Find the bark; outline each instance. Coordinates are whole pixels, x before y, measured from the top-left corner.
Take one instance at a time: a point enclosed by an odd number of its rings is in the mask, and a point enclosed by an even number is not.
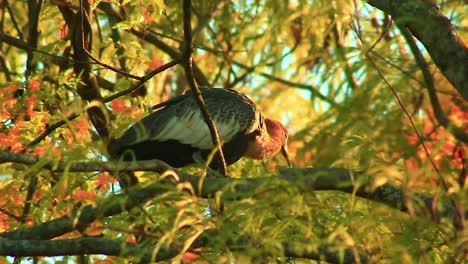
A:
[[[406,26],[412,33],[424,46],[437,66],[442,72],[458,92],[462,95],[465,100],[468,100],[468,48],[458,35],[449,19],[441,13],[437,6],[430,1],[416,0],[370,0],[366,2],[375,7],[392,16],[392,19],[400,26]]]

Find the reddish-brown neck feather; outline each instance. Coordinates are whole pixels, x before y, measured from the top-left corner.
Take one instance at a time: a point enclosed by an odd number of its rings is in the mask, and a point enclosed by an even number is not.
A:
[[[265,122],[266,127],[269,135],[275,142],[281,146],[286,142],[283,141],[285,141],[287,133],[287,128],[281,123],[275,120],[270,119],[266,117]]]
[[[247,148],[245,156],[253,159],[258,159],[263,160],[271,157],[280,151],[281,147],[285,144],[286,139],[287,131],[286,127],[279,122],[271,119],[266,118],[265,120],[266,130],[258,136],[256,137],[255,141],[251,142]]]

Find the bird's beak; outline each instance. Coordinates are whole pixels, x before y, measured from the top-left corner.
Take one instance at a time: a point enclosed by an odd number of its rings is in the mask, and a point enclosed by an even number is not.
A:
[[[283,145],[281,148],[281,153],[286,160],[288,164],[288,167],[291,168],[292,168],[292,164],[289,158],[289,157],[286,145]]]

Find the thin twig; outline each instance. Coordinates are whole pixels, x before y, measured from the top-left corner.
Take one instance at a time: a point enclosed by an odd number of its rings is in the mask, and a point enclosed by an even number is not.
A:
[[[404,113],[407,117],[421,144],[424,150],[427,157],[431,163],[432,166],[436,172],[439,178],[440,183],[443,185],[445,190],[447,191],[448,187],[445,182],[442,178],[440,171],[438,167],[433,159],[427,146],[424,142],[424,140],[421,134],[417,128],[410,114],[397,92],[387,79],[382,71],[375,62],[372,57],[366,54],[367,58],[372,65],[377,71],[379,75],[385,83],[391,90],[393,94]]]
[[[0,208],[0,213],[2,213],[16,220],[17,221],[21,221],[22,219],[22,218],[17,216],[12,213],[11,213],[3,208]]]
[[[196,82],[193,74],[192,61],[192,57],[191,14],[191,0],[183,0],[184,22],[184,42],[185,44],[183,57],[184,59],[183,63],[186,75],[187,81],[192,91],[198,105],[203,115],[205,121],[210,131],[213,142],[217,149],[217,154],[221,171],[224,176],[227,176],[227,166],[225,161],[222,147],[218,132],[212,117],[207,108],[205,102],[198,86]]]
[[[177,59],[170,62],[160,66],[157,68],[151,71],[147,74],[141,78],[141,80],[136,84],[125,90],[119,92],[113,95],[103,98],[103,102],[106,103],[111,101],[117,98],[122,96],[133,92],[140,88],[145,83],[150,79],[159,73],[160,73],[180,63],[182,59]]]
[[[71,121],[77,118],[80,114],[76,113],[73,113],[69,115],[64,119],[50,125],[46,125],[47,129],[43,132],[36,138],[25,146],[20,152],[20,153],[24,153],[27,149],[38,144],[54,131],[58,128],[70,121]]]
[[[403,26],[398,27],[405,38],[414,56],[418,65],[422,72],[427,90],[429,95],[430,101],[434,111],[434,115],[439,123],[456,138],[464,143],[468,143],[468,134],[464,132],[461,128],[455,126],[445,114],[440,104],[436,91],[433,77],[429,70],[429,66],[423,55],[417,45],[412,35],[408,29]]]
[[[445,193],[448,193],[449,189],[448,185],[443,178],[441,173],[430,153],[425,143],[410,114],[407,110],[401,99],[396,91],[386,78],[382,71],[368,54],[366,54],[367,58],[377,71],[379,75],[391,90],[398,102],[403,111],[409,120],[411,125],[413,128],[419,139],[427,157],[431,163],[438,177],[438,181],[442,186]],[[461,221],[465,216],[461,214],[461,210],[459,210],[458,204],[452,199],[454,198],[449,198],[450,202],[455,210],[456,216],[455,222],[457,226]],[[432,209],[433,216],[436,216],[437,209],[435,203],[433,203],[433,211]],[[436,201],[437,196],[439,196],[438,191],[433,201]]]
[[[39,16],[42,6],[43,0],[29,0],[28,3],[29,28],[28,39],[28,44],[34,49],[38,48],[37,47],[39,35],[38,28],[39,20]],[[27,54],[26,69],[25,74],[25,78],[28,79],[30,75],[35,69],[35,64],[33,59],[34,53],[30,50]]]
[[[284,84],[288,86],[306,90],[310,91],[312,94],[316,96],[323,101],[327,102],[328,103],[335,108],[336,108],[338,109],[342,107],[338,104],[336,102],[320,92],[318,88],[312,85],[308,85],[306,84],[293,82],[273,75],[268,73],[262,72],[255,72],[255,69],[254,72],[255,73],[264,78]],[[248,71],[252,69],[252,66],[248,66],[242,63],[237,61],[231,60],[231,64],[232,63],[239,67],[247,70]]]
[[[3,3],[4,7],[8,10],[9,16],[13,25],[17,32],[18,36],[20,40],[24,40],[24,37],[23,37],[21,28],[17,22],[15,16],[16,12],[14,12],[14,11],[8,2],[8,0],[4,0]]]
[[[104,63],[100,61],[96,58],[85,48],[83,50],[88,56],[90,58],[96,63],[104,67],[113,71],[126,77],[127,77],[141,81],[143,77],[137,76],[124,71],[116,68],[110,65]]]
[[[28,176],[32,179],[31,180],[28,186],[27,192],[25,200],[25,206],[24,206],[20,221],[23,223],[25,222],[30,212],[30,208],[31,210],[33,196],[36,191],[37,187],[38,179],[36,176],[36,175],[29,174]]]
[[[172,47],[165,42],[158,38],[158,34],[153,32],[149,30],[141,30],[134,28],[132,28],[128,31],[143,41],[147,42],[153,45],[171,57],[172,59],[177,60],[182,59],[182,54],[176,49]],[[110,3],[102,2],[99,4],[99,8],[103,10],[110,19],[114,19],[115,23],[123,21],[124,19],[120,14],[115,11]],[[195,78],[200,86],[204,87],[208,87],[209,83],[206,77],[198,66],[194,62],[192,66]]]

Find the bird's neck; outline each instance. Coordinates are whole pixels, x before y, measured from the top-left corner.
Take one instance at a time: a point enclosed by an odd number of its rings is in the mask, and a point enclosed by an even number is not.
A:
[[[280,128],[282,129],[280,125],[276,124],[273,120],[266,119],[266,126],[262,128],[260,133],[255,138],[248,146],[245,156],[253,159],[264,160],[273,156],[280,150],[283,143],[282,141]]]

